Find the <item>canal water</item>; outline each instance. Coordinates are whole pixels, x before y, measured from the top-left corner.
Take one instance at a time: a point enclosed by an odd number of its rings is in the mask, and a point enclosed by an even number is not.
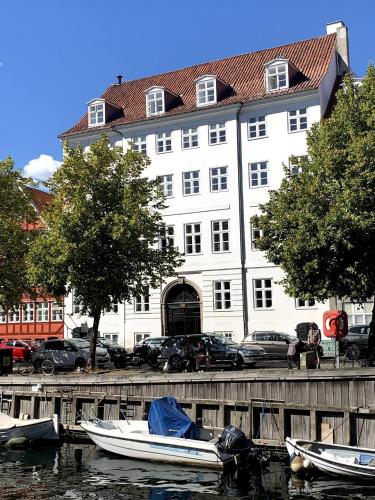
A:
[[[283,459],[272,461],[261,475],[226,473],[188,467],[182,467],[129,460],[102,452],[92,445],[65,444],[59,447],[44,446],[25,451],[0,449],[0,500],[47,499],[85,499],[89,500],[126,499],[174,500],[247,499],[341,499],[375,499],[375,485],[358,484],[351,482],[326,478],[322,478],[309,482],[291,476],[287,462]]]

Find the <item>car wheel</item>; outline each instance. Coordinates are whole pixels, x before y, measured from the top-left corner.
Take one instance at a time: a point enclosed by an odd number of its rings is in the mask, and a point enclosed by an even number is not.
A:
[[[242,367],[243,363],[243,359],[241,355],[237,354],[233,359],[232,364],[232,368],[235,370],[240,370]]]
[[[172,370],[181,371],[182,367],[182,360],[180,356],[175,354],[176,355],[172,355],[169,360],[169,365]]]
[[[83,358],[78,358],[75,362],[75,367],[76,369],[81,368],[85,368],[87,363],[86,364],[86,360]]]
[[[126,368],[125,367],[127,363],[127,360],[125,355],[121,355],[117,357],[116,357],[114,361],[114,367],[120,369]]]
[[[159,367],[160,363],[157,358],[157,354],[153,355],[151,355],[148,359],[148,363],[151,368],[155,368]]]

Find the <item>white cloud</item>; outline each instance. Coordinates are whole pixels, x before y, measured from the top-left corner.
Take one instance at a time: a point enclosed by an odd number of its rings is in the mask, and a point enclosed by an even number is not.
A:
[[[48,179],[55,172],[62,162],[53,159],[53,157],[49,155],[42,154],[37,158],[32,160],[25,166],[23,170],[25,176],[30,177],[37,180],[43,181]]]

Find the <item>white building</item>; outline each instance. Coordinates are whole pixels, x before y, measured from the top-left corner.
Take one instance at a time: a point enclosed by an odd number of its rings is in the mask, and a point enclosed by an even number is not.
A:
[[[88,148],[105,130],[112,142],[127,148],[130,140],[152,160],[145,174],[159,179],[169,204],[163,215],[169,230],[169,239],[161,242],[163,246],[174,245],[184,254],[185,262],[176,275],[145,297],[137,297],[132,304],[117,304],[111,312],[104,313],[100,326],[101,334],[113,337],[128,347],[141,337],[200,332],[223,332],[239,341],[248,331],[268,329],[293,332],[298,322],[316,321],[321,326],[323,311],[331,307],[329,303],[306,302],[287,296],[278,282],[282,275],[280,269],[266,261],[262,252],[256,250],[257,229],[250,226],[250,217],[257,212],[259,203],[267,201],[269,190],[278,188],[290,156],[306,155],[306,131],[329,111],[340,77],[349,67],[347,27],[341,22],[327,25],[327,35],[283,46],[203,64],[129,82],[119,82],[109,87],[101,97],[89,101],[87,114],[73,127],[61,135],[73,146],[79,143]],[[68,330],[87,320],[76,314],[72,296],[66,301],[66,323]]]

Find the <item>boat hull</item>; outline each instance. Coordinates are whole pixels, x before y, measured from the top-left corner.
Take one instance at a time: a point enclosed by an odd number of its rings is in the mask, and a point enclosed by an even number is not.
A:
[[[286,444],[288,452],[291,458],[296,455],[301,455],[304,459],[308,459],[316,468],[325,473],[351,478],[371,480],[375,480],[375,467],[353,463],[343,463],[334,453],[342,452],[348,456],[352,453],[357,455],[361,452],[366,453],[375,454],[375,450],[367,449],[359,449],[355,447],[340,445],[335,445],[323,443],[286,438]],[[332,453],[332,459],[328,458],[308,449],[302,445],[310,444],[316,446],[327,447]]]
[[[122,427],[110,430],[101,428],[99,423],[81,423],[82,428],[86,431],[94,443],[100,448],[109,452],[126,457],[157,462],[195,465],[201,467],[205,467],[219,469],[234,462],[234,457],[228,454],[224,454],[219,451],[214,443],[188,439],[154,435],[149,434],[146,430],[142,429],[138,431],[134,429],[131,421],[128,431],[124,426],[124,421],[122,421]]]
[[[55,431],[54,423],[52,419],[47,419],[42,421],[36,421],[32,422],[28,425],[16,426],[6,429],[0,429],[0,444],[4,444],[12,439],[19,438],[23,437],[31,441],[39,440],[44,439],[53,439]]]

